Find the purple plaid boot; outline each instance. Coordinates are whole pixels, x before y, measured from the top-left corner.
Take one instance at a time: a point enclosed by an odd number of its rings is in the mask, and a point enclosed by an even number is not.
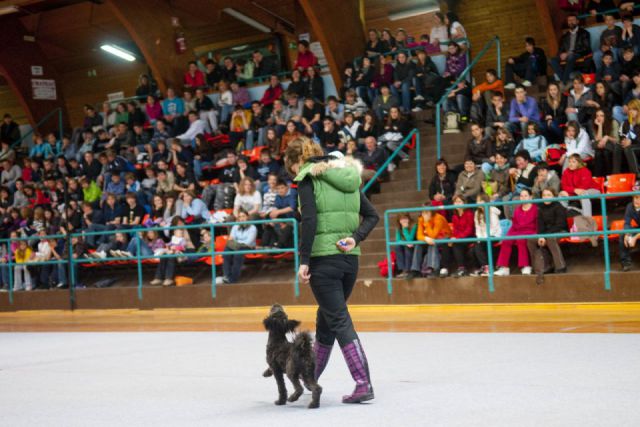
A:
[[[351,395],[343,396],[342,403],[359,403],[374,399],[373,389],[371,385],[368,364],[365,354],[359,341],[357,339],[341,348],[352,377],[356,383],[356,387]]]
[[[314,376],[317,381],[323,372],[329,360],[330,356],[333,346],[328,346],[320,343],[316,340],[313,348],[315,355],[315,369]]]

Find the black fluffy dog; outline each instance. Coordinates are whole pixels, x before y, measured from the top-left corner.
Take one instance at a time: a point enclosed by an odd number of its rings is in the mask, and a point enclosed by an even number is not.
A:
[[[296,402],[303,393],[303,388],[300,381],[301,379],[308,390],[312,392],[312,401],[307,408],[318,408],[322,391],[322,387],[318,385],[314,377],[315,365],[315,355],[312,348],[312,339],[309,333],[305,332],[297,333],[292,344],[287,340],[286,333],[295,331],[300,322],[296,320],[289,320],[282,306],[275,303],[270,310],[269,316],[264,319],[263,323],[269,334],[266,350],[266,357],[269,368],[263,375],[268,376],[273,375],[277,382],[279,397],[275,402],[276,405],[283,405],[287,402]],[[296,390],[287,398],[287,392],[284,377],[285,372]]]

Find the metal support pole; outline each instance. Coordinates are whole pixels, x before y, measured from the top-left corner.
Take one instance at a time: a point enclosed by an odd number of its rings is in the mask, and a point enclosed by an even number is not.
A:
[[[214,250],[213,254],[212,265],[212,297],[215,298],[217,294],[216,284],[217,274],[216,257],[218,254],[218,252]],[[211,224],[213,230],[215,231],[216,224]],[[213,236],[212,234],[212,238],[213,240]]]
[[[212,299],[216,299],[216,292],[215,261],[215,246],[214,225],[210,223],[210,249],[209,251],[211,255],[211,285],[212,287],[211,291]]]
[[[492,251],[493,243],[493,239],[491,235],[490,212],[490,207],[487,203],[484,206],[485,217],[485,221],[487,236],[487,256],[489,272],[488,280],[489,290],[490,292],[494,292],[495,289],[494,284],[493,249]]]
[[[141,301],[143,298],[143,292],[142,288],[143,286],[143,277],[141,261],[141,239],[139,236],[133,235],[136,240],[136,259],[137,263],[138,283],[138,299]]]
[[[609,291],[611,290],[610,273],[610,264],[609,241],[609,237],[606,233],[603,240],[604,248],[605,269],[604,274],[605,290]],[[608,219],[606,205],[606,201],[604,195],[601,195],[600,199],[602,216],[603,230],[608,230]]]
[[[299,244],[299,234],[298,225],[294,219],[293,224],[293,231],[294,243],[293,247],[294,257],[294,293],[296,298],[298,298],[300,294],[299,278],[298,273],[300,260],[299,262],[299,254],[298,250]]]
[[[9,280],[9,301],[12,306],[14,301],[13,294],[14,283],[13,258],[13,252],[11,248],[11,244],[9,241],[7,244],[8,261],[9,275],[8,274]]]
[[[390,246],[389,244],[390,240],[388,218],[389,220],[388,213],[385,212],[384,224],[385,234],[385,238],[386,256],[388,269],[387,282],[387,287],[388,295],[392,295],[393,289],[392,279],[393,277],[393,272],[391,256],[390,250]]]

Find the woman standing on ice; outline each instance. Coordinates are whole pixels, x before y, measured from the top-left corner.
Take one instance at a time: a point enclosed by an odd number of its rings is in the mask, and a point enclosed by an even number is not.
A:
[[[360,249],[357,245],[365,239],[378,222],[379,217],[372,205],[360,191],[362,166],[358,161],[344,157],[340,152],[334,152],[325,157],[322,148],[307,138],[299,138],[290,143],[285,153],[285,165],[297,184],[302,218],[299,277],[302,283],[310,283],[311,289],[319,305],[316,323],[316,337],[314,348],[316,355],[315,378],[319,377],[326,366],[335,340],[337,340],[356,386],[352,394],[343,397],[343,403],[358,403],[374,399],[374,394],[370,379],[368,363],[348,310],[347,301],[356,282]]]

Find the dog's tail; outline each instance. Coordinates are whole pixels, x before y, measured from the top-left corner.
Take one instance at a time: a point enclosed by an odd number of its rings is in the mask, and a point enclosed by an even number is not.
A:
[[[313,340],[309,332],[304,331],[297,334],[293,342],[293,348],[295,353],[300,354],[307,354],[311,353]]]

